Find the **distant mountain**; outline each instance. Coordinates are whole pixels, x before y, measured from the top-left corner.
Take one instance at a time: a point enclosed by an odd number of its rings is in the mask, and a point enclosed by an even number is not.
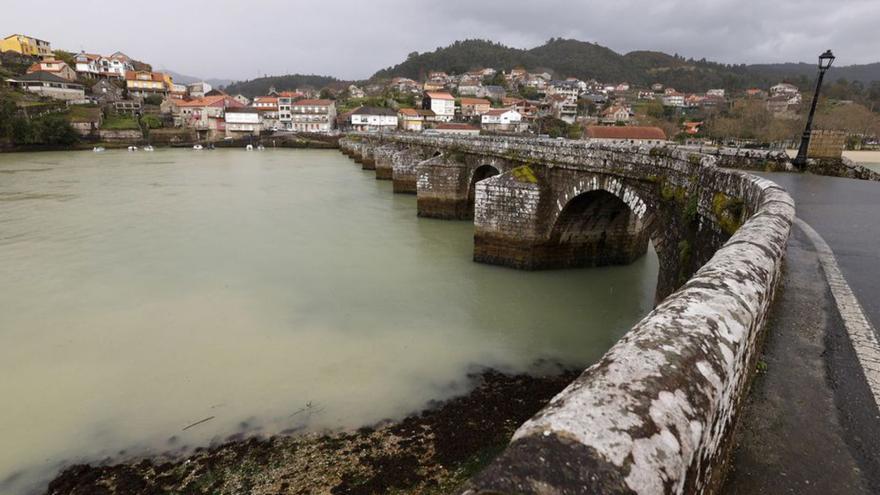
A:
[[[542,46],[526,50],[508,47],[498,43],[478,39],[459,41],[431,52],[410,54],[406,60],[397,65],[378,71],[372,79],[382,79],[397,76],[421,79],[431,70],[461,73],[475,68],[490,67],[505,71],[519,66],[530,70],[547,69],[557,77],[577,77],[581,79],[595,79],[605,82],[628,82],[645,86],[656,82],[685,91],[701,91],[715,87],[741,89],[752,86],[764,87],[784,79],[795,79],[806,85],[815,77],[816,69],[812,64],[729,65],[704,60],[695,60],[653,51],[635,51],[623,55],[599,44],[567,39],[552,39]],[[834,79],[843,78],[859,80],[866,84],[872,81],[880,81],[880,63],[836,68],[828,76]]]
[[[221,79],[217,78],[209,79],[205,79],[182,74],[169,70],[164,70],[164,72],[172,76],[174,81],[179,84],[189,84],[205,81],[213,87],[218,88],[222,86],[225,87],[232,83],[233,81],[229,79]]]
[[[274,76],[259,78],[247,81],[234,82],[226,86],[225,91],[230,94],[242,94],[249,97],[267,94],[273,86],[277,91],[292,91],[298,88],[307,88],[320,89],[330,86],[341,86],[346,82],[329,76],[293,74],[292,75]]]

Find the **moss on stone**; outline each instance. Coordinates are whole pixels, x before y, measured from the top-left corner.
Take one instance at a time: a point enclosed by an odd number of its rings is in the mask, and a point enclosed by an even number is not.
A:
[[[712,211],[720,228],[728,235],[732,235],[742,224],[742,219],[744,211],[744,203],[741,199],[729,196],[721,192],[717,192],[713,195],[712,206]]]
[[[538,181],[533,169],[526,165],[515,168],[511,171],[513,178],[519,182],[536,184]]]

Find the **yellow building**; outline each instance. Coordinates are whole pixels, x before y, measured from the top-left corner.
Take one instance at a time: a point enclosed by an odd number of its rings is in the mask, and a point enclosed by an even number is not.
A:
[[[50,43],[46,41],[19,34],[14,34],[0,40],[0,51],[10,51],[26,55],[45,57],[49,57],[53,55]]]

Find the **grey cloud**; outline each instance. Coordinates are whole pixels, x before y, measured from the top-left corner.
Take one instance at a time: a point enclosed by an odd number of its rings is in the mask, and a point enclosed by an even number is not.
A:
[[[811,61],[826,48],[834,48],[842,64],[875,62],[880,58],[880,37],[876,33],[880,4],[877,0],[719,0],[611,1],[555,0],[449,0],[442,2],[403,0],[327,0],[323,2],[271,0],[205,2],[180,0],[154,0],[147,9],[143,3],[132,6],[114,1],[63,2],[43,0],[4,4],[0,33],[24,32],[47,39],[59,48],[105,52],[120,50],[158,66],[204,77],[250,78],[263,74],[296,72],[329,74],[347,78],[363,78],[384,67],[395,64],[412,51],[429,51],[458,39],[485,38],[520,47],[533,47],[552,37],[568,37],[597,42],[620,52],[649,49],[732,63]]]

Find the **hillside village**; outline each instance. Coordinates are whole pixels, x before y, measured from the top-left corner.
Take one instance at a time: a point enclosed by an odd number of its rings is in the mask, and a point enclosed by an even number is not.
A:
[[[539,70],[478,68],[458,74],[430,70],[419,80],[398,76],[356,84],[336,84],[325,87],[273,87],[262,95],[233,94],[204,82],[180,84],[172,77],[119,51],[109,54],[53,50],[50,42],[17,33],[0,41],[3,98],[8,102],[5,113],[18,117],[4,133],[16,144],[55,144],[77,140],[100,142],[150,142],[174,144],[252,140],[268,135],[315,134],[331,135],[343,131],[385,132],[394,131],[460,134],[520,134],[609,141],[648,142],[671,140],[690,142],[732,141],[736,144],[785,146],[798,137],[805,98],[798,86],[783,81],[768,88],[750,88],[742,92],[714,87],[698,93],[685,93],[658,83],[642,87],[623,81],[584,80]],[[852,141],[858,146],[876,145],[878,129],[876,114],[869,112]],[[47,118],[62,135],[26,128],[28,122],[36,125]],[[842,101],[828,108],[830,113],[849,103]],[[742,132],[746,122],[753,127],[751,136]],[[66,121],[75,136],[61,131]]]

